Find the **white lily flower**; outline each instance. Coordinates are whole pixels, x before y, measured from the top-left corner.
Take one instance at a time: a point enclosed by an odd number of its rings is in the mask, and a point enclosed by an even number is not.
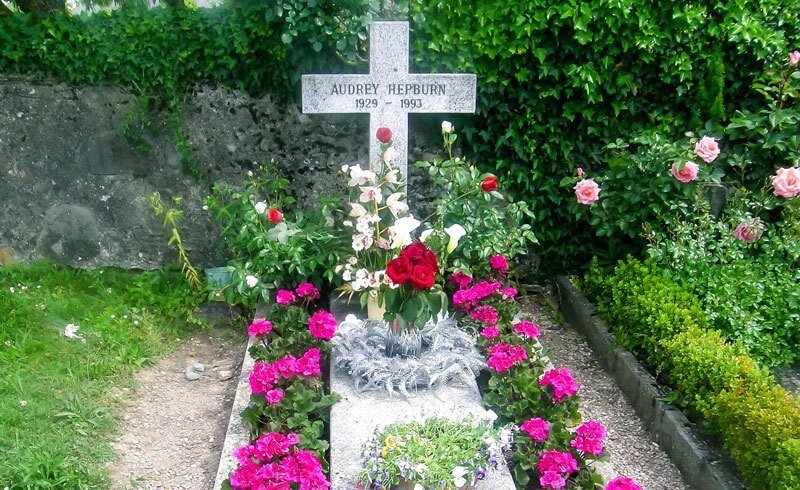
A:
[[[454,224],[444,230],[449,237],[449,241],[447,247],[447,252],[451,254],[457,246],[460,239],[461,238],[466,235],[466,231],[462,226],[458,224]]]
[[[255,208],[258,214],[264,214],[267,208],[267,206],[265,202],[260,201],[255,204]]]
[[[393,184],[397,184],[400,182],[399,175],[399,171],[397,170],[392,170],[386,174],[385,181],[388,183]]]
[[[403,199],[404,195],[398,192],[390,195],[386,200],[386,204],[394,216],[408,211],[409,207]]]
[[[427,229],[421,233],[420,236],[420,241],[425,243],[427,239],[433,234],[434,230],[432,229]]]
[[[392,240],[391,244],[392,248],[400,248],[412,243],[411,233],[420,226],[421,222],[411,216],[407,216],[397,220],[389,229]]]

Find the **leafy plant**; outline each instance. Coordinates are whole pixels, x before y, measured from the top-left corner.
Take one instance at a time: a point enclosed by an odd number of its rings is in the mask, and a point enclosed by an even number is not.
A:
[[[177,222],[182,218],[183,214],[182,210],[175,208],[166,208],[158,191],[150,196],[150,202],[157,217],[163,216],[163,226],[170,228],[171,235],[168,244],[174,246],[178,253],[182,272],[190,286],[195,289],[199,289],[201,283],[199,275],[194,267],[193,267],[184,247],[178,228]],[[173,197],[173,202],[178,205],[181,203],[181,199],[177,197]]]

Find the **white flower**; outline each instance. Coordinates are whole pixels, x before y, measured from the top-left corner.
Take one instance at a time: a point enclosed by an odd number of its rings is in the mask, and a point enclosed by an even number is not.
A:
[[[349,216],[356,218],[357,218],[366,214],[367,214],[367,210],[366,209],[362,204],[356,203],[350,203],[351,207],[351,212],[350,210]]]
[[[379,204],[382,202],[382,196],[380,188],[372,186],[365,186],[360,188],[361,192],[359,197],[359,201],[364,203],[369,202],[375,202]]]
[[[252,275],[247,275],[245,279],[246,283],[247,283],[248,287],[253,288],[258,284],[258,278]]]
[[[346,165],[342,165],[341,170],[342,173],[347,173],[349,169],[349,166],[345,164]]]
[[[411,216],[407,216],[397,220],[394,225],[389,227],[390,236],[392,237],[391,248],[400,248],[412,243],[411,233],[420,226],[421,222]]]
[[[397,158],[398,157],[398,153],[396,149],[394,147],[390,147],[384,152],[383,156],[383,160],[388,163],[394,162]]]
[[[351,265],[356,265],[357,261],[357,257],[356,256],[352,256],[348,259],[348,263]]]
[[[447,247],[447,253],[452,253],[457,246],[460,239],[461,238],[466,235],[466,231],[462,226],[458,224],[454,224],[444,230],[449,237],[449,241]]]
[[[352,280],[352,271],[348,270],[347,270],[342,274],[342,278],[343,280],[348,282]]]
[[[386,183],[394,184],[398,184],[400,182],[399,175],[399,171],[397,170],[390,170],[392,171],[388,172],[385,178]]]
[[[427,229],[421,233],[420,236],[420,241],[425,242],[430,236],[435,231],[432,229]]]
[[[403,194],[398,192],[390,195],[386,200],[386,204],[389,208],[393,215],[396,216],[409,210],[407,203],[403,199]]]
[[[349,227],[353,227],[353,225],[352,221],[348,220],[344,220],[346,221],[343,221],[343,225]]]
[[[442,133],[444,134],[448,134],[452,133],[454,128],[453,127],[452,123],[448,121],[443,121],[441,126],[442,128]]]
[[[20,406],[23,407],[27,406],[28,402],[25,400],[20,400],[19,403]],[[7,486],[6,488],[8,488]]]
[[[420,484],[418,483],[414,485],[414,490],[425,490],[423,486]]]
[[[350,166],[350,179],[347,186],[351,187],[363,185],[374,181],[376,177],[375,173],[370,170],[364,170],[357,166]]]
[[[362,216],[357,219],[356,225],[356,230],[360,233],[366,235],[371,234],[372,229],[371,228],[371,223],[367,216]]]
[[[371,247],[373,243],[373,239],[370,235],[362,234],[358,234],[353,237],[352,246],[353,250],[357,252],[362,251]]]
[[[255,204],[255,208],[257,212],[257,213],[262,214],[266,213],[267,207],[266,203],[260,201]]]
[[[453,482],[456,487],[462,487],[466,485],[466,479],[462,477],[467,474],[468,470],[464,467],[460,466],[456,466],[451,472],[454,478]]]
[[[209,209],[208,205],[203,205],[202,208],[204,211],[208,211]]]

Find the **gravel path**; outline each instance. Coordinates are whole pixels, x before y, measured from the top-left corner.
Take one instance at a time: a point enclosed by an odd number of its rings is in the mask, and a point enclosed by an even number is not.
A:
[[[591,419],[600,421],[607,429],[606,445],[614,473],[635,479],[646,490],[669,490],[688,489],[677,469],[646,431],[634,410],[610,375],[604,371],[595,358],[587,342],[567,324],[553,320],[551,307],[539,297],[528,297],[523,299],[524,311],[539,327],[542,333],[541,342],[554,367],[568,367],[580,384],[581,412],[585,420]]]
[[[119,459],[109,468],[114,490],[203,490],[212,488],[226,431],[245,344],[245,338],[233,334],[231,330],[210,330],[191,338],[175,351],[155,365],[140,372],[137,376],[137,390],[126,403],[120,430],[121,436],[113,445]],[[187,368],[199,375],[199,379],[189,381],[186,376]],[[190,368],[197,363],[202,363],[204,370],[198,373]]]

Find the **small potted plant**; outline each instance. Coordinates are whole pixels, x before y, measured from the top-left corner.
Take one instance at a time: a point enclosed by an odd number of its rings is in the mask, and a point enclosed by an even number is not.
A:
[[[471,488],[502,460],[513,438],[513,430],[509,428],[493,429],[493,420],[497,417],[491,412],[486,412],[487,416],[483,418],[470,417],[457,422],[442,418],[430,418],[423,421],[393,424],[375,433],[363,448],[364,468],[358,476],[365,489],[386,490],[465,490]]]

